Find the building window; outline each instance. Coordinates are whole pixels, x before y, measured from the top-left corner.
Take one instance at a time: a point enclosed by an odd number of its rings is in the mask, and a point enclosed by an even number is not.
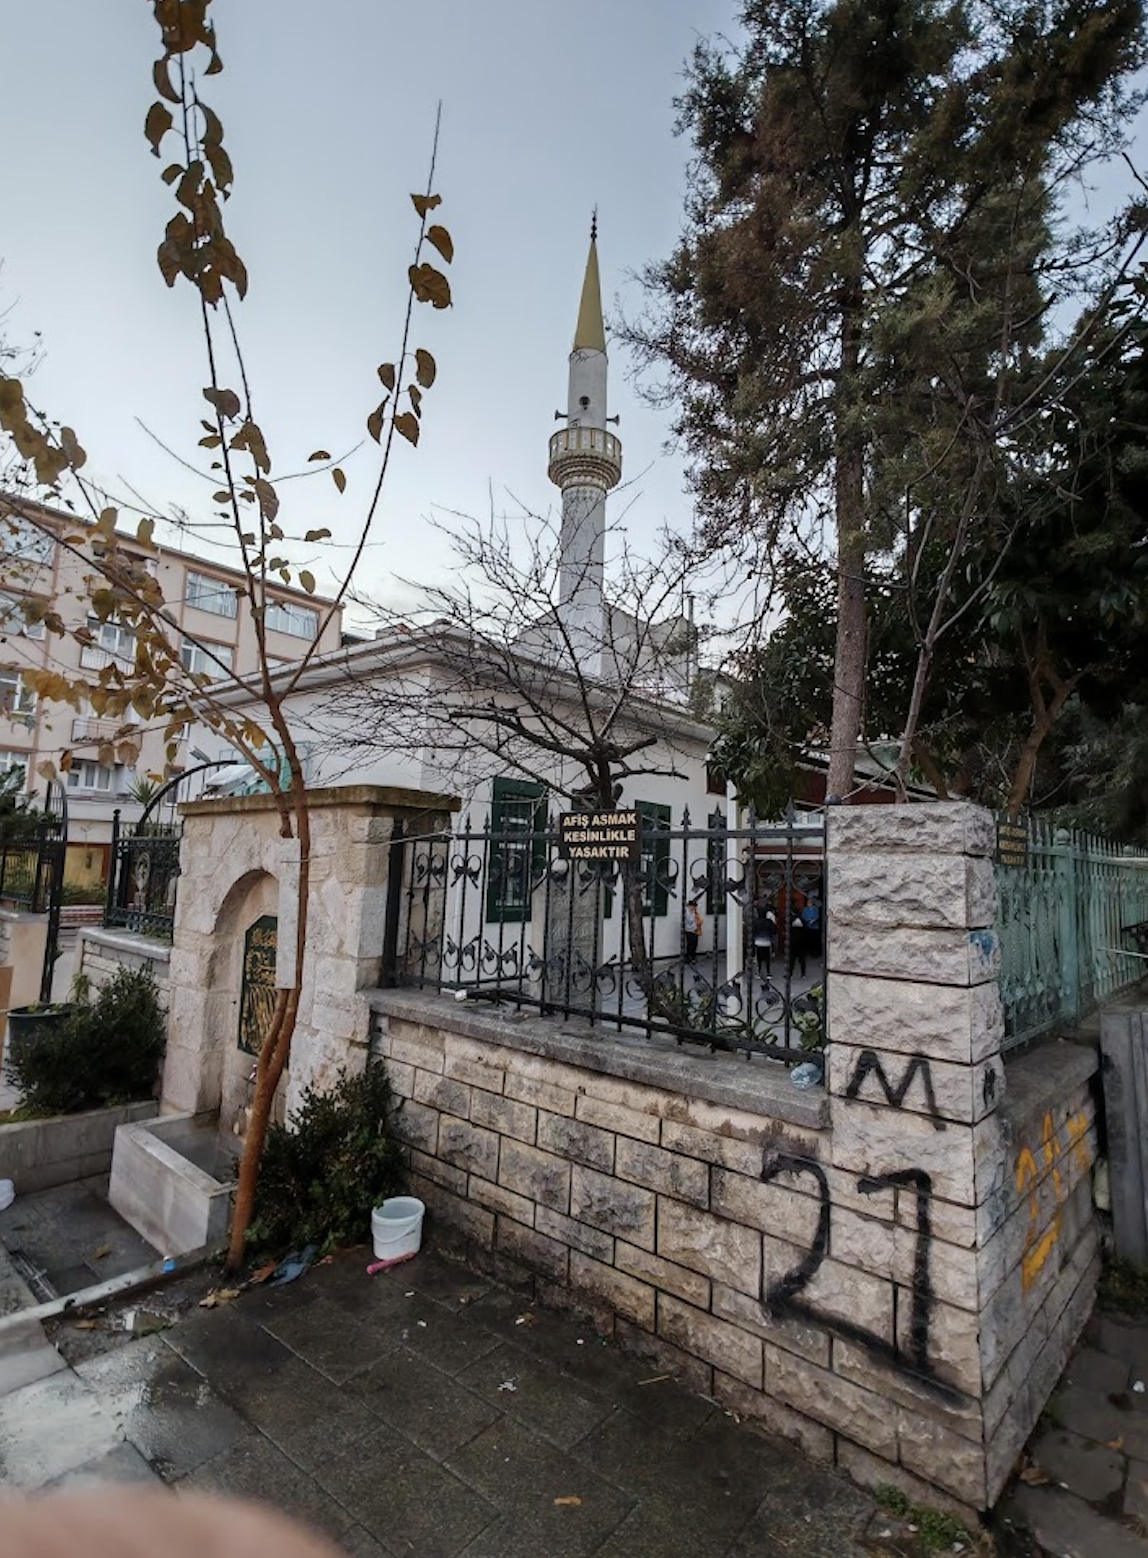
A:
[[[211,680],[222,679],[231,671],[233,660],[233,650],[231,646],[213,643],[199,644],[185,638],[181,642],[180,660],[183,667],[193,675],[202,675]]]
[[[104,621],[89,616],[87,626],[93,637],[94,645],[116,658],[130,661],[134,660],[136,639],[134,629],[119,622],[115,618]]]
[[[267,628],[294,636],[314,640],[318,631],[318,613],[315,609],[289,602],[267,600],[264,621]]]
[[[40,621],[28,621],[25,612],[25,598],[14,594],[0,591],[0,636],[20,636],[33,640],[43,640],[45,632],[44,622]]]
[[[707,795],[727,795],[727,781],[720,769],[711,761],[707,761],[706,767]]]
[[[0,520],[0,538],[3,542],[3,551],[7,559],[39,565],[48,564],[52,559],[55,542],[52,534],[35,525],[27,518],[6,513]]]
[[[669,872],[671,847],[669,835],[671,818],[670,807],[655,803],[636,801],[635,806],[640,816],[640,853],[638,870],[642,883],[642,913],[664,916],[668,909]]]
[[[0,776],[6,776],[17,770],[21,775],[22,779],[26,784],[29,759],[29,753],[10,749],[8,750],[0,750]]]
[[[0,671],[0,712],[8,717],[33,715],[37,701],[35,695],[25,683],[21,672],[13,667],[2,667]]]
[[[238,595],[235,588],[221,581],[189,570],[186,582],[186,604],[209,613],[233,619],[237,618],[238,604]]]
[[[520,923],[530,920],[533,887],[545,868],[547,851],[546,826],[546,790],[541,783],[496,778],[493,786],[486,902],[486,920],[500,923]]]
[[[75,761],[67,773],[67,788],[72,791],[96,794],[118,794],[120,790],[120,765],[110,766],[85,759]]]

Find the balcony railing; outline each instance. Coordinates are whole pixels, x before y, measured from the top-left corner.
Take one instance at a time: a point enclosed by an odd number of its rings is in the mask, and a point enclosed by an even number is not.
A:
[[[121,728],[120,722],[110,719],[104,719],[87,716],[82,716],[73,720],[71,738],[73,742],[111,741]]]
[[[86,645],[81,648],[80,664],[82,669],[100,671],[113,664],[124,671],[131,671],[133,662],[130,657],[112,652],[97,645]]]
[[[620,466],[622,462],[622,443],[619,437],[603,429],[577,426],[559,430],[551,436],[549,443],[551,461],[562,454],[585,453],[598,454]]]

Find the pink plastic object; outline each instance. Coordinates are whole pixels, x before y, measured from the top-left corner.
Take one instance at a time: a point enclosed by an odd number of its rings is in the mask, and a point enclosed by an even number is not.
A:
[[[370,1276],[413,1259],[418,1252],[412,1251],[402,1255],[388,1259],[377,1260],[368,1265],[365,1273]]]

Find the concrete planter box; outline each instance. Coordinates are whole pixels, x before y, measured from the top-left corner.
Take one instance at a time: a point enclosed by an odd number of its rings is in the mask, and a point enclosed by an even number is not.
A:
[[[144,1101],[45,1119],[0,1125],[0,1177],[13,1179],[18,1194],[24,1194],[110,1171],[114,1141],[118,1127],[153,1117],[158,1109],[154,1100]]]
[[[158,1117],[145,1123],[123,1124],[116,1132],[108,1199],[117,1212],[166,1257],[226,1241],[235,1186],[234,1163],[219,1146],[216,1115],[177,1114]]]

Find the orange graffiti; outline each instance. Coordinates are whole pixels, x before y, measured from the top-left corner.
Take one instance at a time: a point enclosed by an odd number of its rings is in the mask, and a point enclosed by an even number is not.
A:
[[[1092,1167],[1092,1159],[1088,1142],[1089,1122],[1087,1116],[1083,1111],[1069,1118],[1066,1125],[1070,1150],[1074,1153],[1079,1167],[1082,1173],[1087,1172]]]
[[[1060,1165],[1063,1152],[1051,1111],[1044,1116],[1040,1152],[1045,1170],[1052,1185],[1055,1204],[1051,1220],[1042,1233],[1040,1227],[1040,1179],[1035,1155],[1027,1146],[1021,1149],[1017,1159],[1016,1180],[1018,1195],[1028,1194],[1029,1222],[1021,1259],[1022,1286],[1026,1292],[1036,1280],[1059,1240],[1065,1194]],[[1091,1166],[1091,1155],[1088,1142],[1089,1120],[1083,1111],[1068,1118],[1066,1125],[1068,1149],[1073,1155],[1080,1173],[1086,1173]]]

